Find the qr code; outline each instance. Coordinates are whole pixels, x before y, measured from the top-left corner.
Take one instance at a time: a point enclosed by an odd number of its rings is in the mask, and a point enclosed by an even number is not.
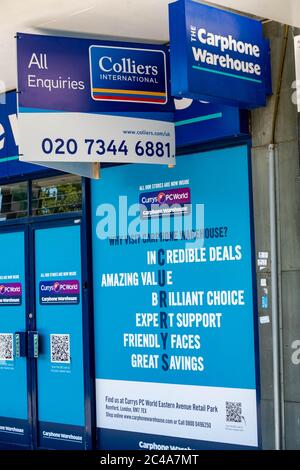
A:
[[[70,363],[70,335],[68,334],[51,334],[50,336],[51,352],[51,363]]]
[[[242,413],[242,403],[240,402],[226,402],[226,421],[229,422],[241,423],[243,418]]]
[[[13,334],[0,333],[0,360],[3,361],[12,361],[13,359]]]

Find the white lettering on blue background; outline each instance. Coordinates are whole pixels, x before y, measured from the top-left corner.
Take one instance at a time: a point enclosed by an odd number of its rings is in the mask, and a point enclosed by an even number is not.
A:
[[[208,65],[220,66],[220,67],[253,75],[260,77],[262,73],[261,65],[247,60],[242,60],[232,57],[227,52],[226,54],[214,53],[202,48],[192,46],[193,57],[196,62],[206,63]],[[197,34],[198,39],[201,44],[214,47],[223,53],[228,51],[232,52],[236,52],[243,55],[258,58],[260,58],[261,54],[260,47],[257,45],[235,39],[232,35],[224,36],[209,32],[204,28],[199,28]],[[195,42],[195,27],[191,25],[191,42]]]

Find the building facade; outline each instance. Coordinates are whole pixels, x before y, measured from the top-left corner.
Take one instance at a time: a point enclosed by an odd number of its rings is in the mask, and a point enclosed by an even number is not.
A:
[[[233,442],[217,443],[217,448],[300,448],[300,322],[298,312],[300,305],[299,283],[300,255],[299,230],[299,135],[297,107],[295,101],[295,72],[294,37],[300,31],[269,20],[264,25],[265,36],[270,42],[273,95],[268,97],[266,106],[249,112],[229,111],[225,119],[232,124],[227,131],[218,121],[199,119],[203,110],[195,109],[192,117],[179,115],[177,122],[177,143],[178,169],[146,170],[147,165],[102,165],[103,182],[20,162],[13,132],[15,109],[15,93],[8,93],[0,129],[0,203],[0,238],[1,242],[0,279],[4,289],[10,289],[0,308],[11,315],[2,317],[0,373],[2,377],[0,408],[0,448],[56,448],[71,449],[114,448],[129,449],[134,448],[149,449],[159,434],[159,424],[151,424],[151,434],[140,425],[133,439],[130,435],[131,422],[118,434],[118,427],[109,430],[110,413],[122,411],[110,396],[109,380],[144,381],[139,371],[130,377],[132,368],[151,368],[139,354],[131,357],[131,370],[122,361],[128,353],[114,344],[114,331],[118,328],[117,309],[134,308],[143,308],[141,297],[146,296],[146,291],[129,297],[117,288],[112,291],[99,290],[103,273],[116,273],[132,266],[133,271],[145,270],[139,259],[147,251],[123,248],[120,240],[100,245],[99,229],[110,231],[109,223],[103,219],[107,195],[119,205],[119,216],[125,208],[120,206],[120,197],[127,197],[132,204],[138,193],[142,197],[161,197],[153,187],[158,182],[173,183],[180,195],[184,190],[199,203],[204,196],[200,191],[208,181],[207,206],[219,216],[207,216],[212,227],[224,221],[226,203],[236,211],[231,227],[243,226],[237,237],[243,238],[244,230],[250,247],[253,226],[255,231],[255,249],[247,254],[248,278],[253,268],[256,272],[253,299],[254,325],[247,325],[255,341],[258,331],[260,344],[255,346],[257,358],[249,356],[249,376],[259,372],[255,386],[258,398],[258,445]],[[167,434],[165,430],[157,447],[198,448],[194,432]],[[124,324],[121,336],[125,346],[131,331],[138,335],[138,322],[133,329],[129,322]],[[176,380],[169,383],[193,386],[193,378]],[[200,448],[214,448],[209,439],[201,438]],[[185,124],[196,118],[202,125],[195,130]],[[245,163],[241,168],[230,161],[236,154]],[[154,369],[157,383],[164,384],[163,374]],[[183,271],[181,281],[183,286],[192,272]],[[238,217],[238,197],[245,203]],[[210,107],[210,116],[216,117],[220,110]],[[219,205],[214,201],[211,188],[215,187]],[[246,169],[250,163],[249,179],[243,179]],[[237,346],[244,343],[235,330]],[[123,385],[128,397],[135,391]],[[251,389],[250,379],[240,388]],[[223,388],[234,387],[229,378]],[[218,170],[211,163],[212,157],[218,164]],[[188,192],[186,188],[188,178],[192,182]],[[233,364],[240,364],[237,352]],[[229,189],[233,187],[236,192],[233,198]],[[222,156],[228,158],[227,169]],[[201,372],[203,363],[196,363]],[[124,415],[115,418],[124,422]],[[217,279],[216,286],[225,282]],[[211,383],[217,385],[215,376]]]

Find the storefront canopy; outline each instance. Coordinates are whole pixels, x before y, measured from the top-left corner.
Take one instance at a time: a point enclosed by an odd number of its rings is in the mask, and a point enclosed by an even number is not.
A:
[[[217,4],[223,7],[235,9],[239,11],[265,18],[288,24],[296,27],[300,27],[300,4],[299,0],[224,0],[207,0],[207,3]]]
[[[0,91],[8,91],[16,88],[16,78],[15,35],[16,31],[44,34],[65,35],[98,38],[116,40],[132,40],[138,42],[166,43],[169,39],[168,12],[168,4],[174,0],[97,0],[71,0],[43,0],[43,9],[40,8],[40,0],[1,0],[0,33],[0,63],[1,67],[0,86]],[[215,4],[225,8],[231,8],[246,14],[252,14],[262,18],[269,19],[300,27],[300,0],[208,0],[202,3]]]

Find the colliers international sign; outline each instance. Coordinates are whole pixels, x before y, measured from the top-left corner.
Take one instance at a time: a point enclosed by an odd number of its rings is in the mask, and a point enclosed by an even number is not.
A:
[[[169,54],[165,46],[109,42],[87,39],[43,36],[19,33],[17,37],[19,102],[20,160],[40,162],[85,162],[175,164],[175,142],[173,116],[174,105],[169,88]]]
[[[172,94],[178,97],[182,96],[196,99],[204,98],[230,105],[251,108],[265,105],[270,80],[269,76],[270,70],[269,63],[268,44],[263,37],[262,26],[259,21],[247,18],[236,14],[211,7],[189,0],[180,0],[170,5],[170,33]]]
[[[109,46],[91,46],[89,49],[90,56],[91,78],[91,86],[92,98],[97,101],[100,100],[140,103],[161,104],[166,104],[168,100],[167,94],[166,73],[166,56],[165,52],[161,50],[157,50]]]

